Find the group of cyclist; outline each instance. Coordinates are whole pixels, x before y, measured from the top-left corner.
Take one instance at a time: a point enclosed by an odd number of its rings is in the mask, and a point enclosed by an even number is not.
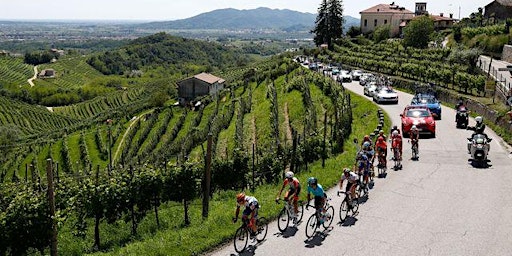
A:
[[[339,186],[341,191],[346,180],[345,192],[349,197],[350,200],[353,204],[357,185],[359,185],[361,175],[363,184],[367,184],[371,175],[373,175],[373,164],[376,157],[382,168],[386,169],[387,145],[387,137],[381,129],[375,143],[373,143],[369,135],[364,136],[361,146],[361,148],[356,157],[356,163],[353,169],[349,168],[344,168],[340,179]],[[246,195],[243,192],[236,195],[237,205],[234,222],[237,221],[241,207],[245,207],[242,213],[242,219],[248,226],[253,231],[251,235],[255,235],[257,228],[255,224],[255,218],[257,218],[259,206],[258,201],[255,197]],[[283,199],[288,202],[290,199],[296,216],[292,216],[296,225],[296,217],[298,213],[298,202],[301,189],[300,181],[295,177],[293,172],[287,171],[282,185],[276,197],[276,203],[280,200],[282,192],[287,188]],[[318,179],[314,177],[310,177],[307,181],[307,198],[308,202],[314,198],[314,208],[319,212],[325,211],[324,207],[327,197],[322,185],[318,183]],[[396,124],[391,130],[391,150],[398,149],[400,160],[402,155],[402,136]],[[419,137],[419,133],[417,127],[413,126],[409,134],[412,143],[418,143]],[[317,226],[321,224],[322,219],[318,218]]]

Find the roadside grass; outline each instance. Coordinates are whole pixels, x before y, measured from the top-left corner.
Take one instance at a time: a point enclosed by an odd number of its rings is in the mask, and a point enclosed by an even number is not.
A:
[[[139,234],[135,239],[129,236],[129,225],[121,221],[109,227],[101,225],[103,243],[112,246],[112,251],[95,253],[94,255],[197,255],[213,249],[217,246],[231,243],[233,234],[240,224],[231,224],[231,219],[234,215],[235,206],[234,197],[238,191],[222,191],[214,194],[209,206],[209,217],[203,220],[202,215],[201,199],[197,199],[191,202],[189,209],[191,223],[188,227],[184,225],[183,216],[183,206],[175,203],[169,203],[161,206],[159,212],[161,227],[157,228],[153,215],[149,213],[139,226]],[[352,142],[352,138],[361,138],[372,131],[378,124],[377,112],[378,106],[364,98],[351,93],[354,119],[352,125],[352,134],[346,139],[343,153],[327,159],[323,169],[320,160],[308,165],[308,169],[297,174],[297,178],[304,184],[309,176],[315,176],[326,189],[331,188],[337,184],[343,167],[352,166],[356,148]],[[274,220],[282,206],[274,203],[275,195],[279,188],[280,184],[266,184],[256,188],[254,192],[247,191],[247,194],[256,196],[262,205],[260,215]],[[60,236],[65,236],[62,241],[74,242],[70,231]],[[86,245],[92,245],[92,230],[88,230]],[[385,120],[385,130],[390,128],[390,120],[386,115]],[[59,245],[63,254],[75,254],[70,251],[65,251],[63,245]],[[305,201],[306,193],[301,193],[301,199]],[[133,239],[133,242],[126,244],[129,239]],[[83,241],[77,242],[84,245]]]

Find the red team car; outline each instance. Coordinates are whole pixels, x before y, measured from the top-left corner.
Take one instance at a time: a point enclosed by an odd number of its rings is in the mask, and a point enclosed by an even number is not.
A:
[[[418,106],[410,105],[406,106],[402,114],[400,114],[401,118],[402,128],[402,132],[404,136],[408,136],[412,126],[415,124],[421,134],[429,134],[433,137],[435,137],[436,129],[436,123],[433,117],[427,106]]]

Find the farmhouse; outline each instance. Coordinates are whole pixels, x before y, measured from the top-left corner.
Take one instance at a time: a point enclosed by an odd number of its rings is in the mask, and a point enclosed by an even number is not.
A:
[[[56,74],[55,70],[53,69],[46,69],[42,70],[38,75],[38,78],[54,78]]]
[[[512,18],[512,0],[495,0],[485,6],[484,17],[484,18],[489,19],[501,20],[505,20],[509,18]]]
[[[203,73],[190,77],[178,82],[178,93],[181,103],[190,101],[199,96],[210,95],[214,95],[224,88],[225,80],[221,78],[215,76],[208,73]]]

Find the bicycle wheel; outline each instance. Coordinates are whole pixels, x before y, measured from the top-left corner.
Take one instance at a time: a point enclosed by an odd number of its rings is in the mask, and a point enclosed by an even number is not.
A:
[[[306,225],[305,232],[307,237],[310,238],[315,234],[317,227],[317,220],[316,213],[314,214],[312,214],[310,218],[308,220]]]
[[[249,235],[247,229],[243,226],[239,228],[238,228],[235,234],[234,239],[234,247],[236,252],[239,253],[240,253],[245,250],[246,247],[248,242]]]
[[[357,213],[359,205],[359,201],[360,195],[358,191],[356,191],[355,194],[355,196],[353,200],[355,203],[352,208],[351,210],[353,215],[354,214]]]
[[[257,227],[258,227],[257,231],[256,240],[259,242],[263,241],[265,238],[267,234],[268,230],[268,222],[266,218],[264,217],[259,217],[257,220]]]
[[[326,210],[326,216],[323,225],[324,229],[326,229],[331,226],[333,220],[334,212],[334,208],[333,206],[329,206]]]
[[[281,211],[278,216],[278,223],[277,221],[279,231],[284,232],[287,228],[289,224],[290,220],[290,218],[287,210],[286,209],[286,205]]]
[[[345,198],[340,205],[339,215],[341,223],[342,221],[343,223],[346,219],[348,215],[349,210],[347,198]]]
[[[302,220],[304,212],[304,205],[301,203],[299,203],[298,208],[298,212],[296,218],[297,216],[297,223],[298,223]]]

